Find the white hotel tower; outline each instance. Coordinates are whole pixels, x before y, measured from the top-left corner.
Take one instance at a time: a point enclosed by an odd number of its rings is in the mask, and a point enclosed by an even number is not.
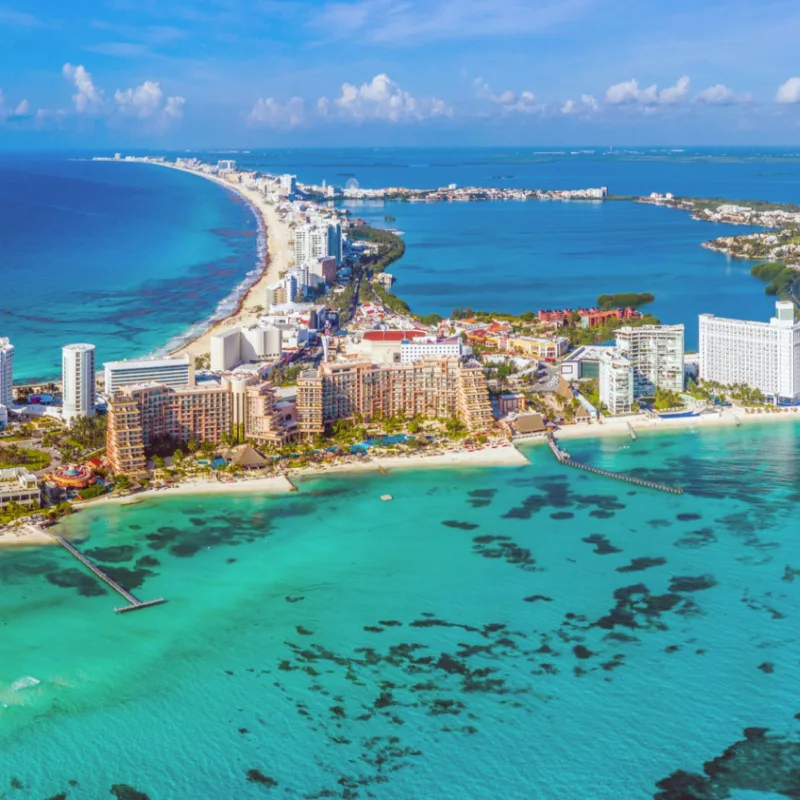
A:
[[[65,422],[70,423],[77,417],[94,415],[96,398],[95,379],[95,345],[79,343],[64,346],[62,350],[62,380],[63,418]]]
[[[12,390],[13,380],[13,367],[14,347],[8,338],[0,338],[0,406],[10,407],[12,404],[13,394]]]
[[[699,324],[700,378],[725,385],[742,384],[759,390],[770,399],[794,402],[800,400],[800,323],[795,323],[793,302],[779,301],[776,305],[776,314],[769,323],[722,318],[709,314],[700,315]]]

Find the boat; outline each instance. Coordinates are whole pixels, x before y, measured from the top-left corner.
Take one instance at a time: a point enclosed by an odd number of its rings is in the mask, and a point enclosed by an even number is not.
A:
[[[393,500],[393,496],[389,494],[383,494],[385,495],[381,495],[380,499],[383,501],[389,501]]]

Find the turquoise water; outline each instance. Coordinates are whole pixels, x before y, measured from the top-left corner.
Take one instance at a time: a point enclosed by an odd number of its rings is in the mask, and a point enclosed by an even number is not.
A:
[[[655,493],[558,466],[544,447],[528,447],[529,467],[393,472],[388,475],[343,474],[304,480],[296,496],[155,497],[138,506],[97,508],[75,516],[62,527],[143,599],[165,596],[169,604],[119,617],[112,612],[117,604],[60,549],[0,552],[2,647],[0,675],[0,786],[23,785],[7,797],[104,798],[113,785],[126,784],[154,799],[281,796],[299,798],[651,798],[663,780],[661,798],[773,798],[797,785],[798,721],[800,558],[795,507],[800,496],[798,424],[787,422],[720,430],[565,443],[575,458],[686,487],[682,496]],[[703,763],[730,768],[713,794],[701,795]],[[736,751],[724,763],[715,761],[733,744]]]
[[[16,349],[14,369],[16,382],[59,377],[62,345],[79,340],[96,344],[98,362],[144,356],[204,327],[209,319],[234,309],[242,286],[259,266],[258,226],[254,215],[239,197],[206,180],[172,170],[135,164],[73,160],[66,156],[0,155],[0,285],[0,336],[9,336]]]
[[[699,313],[711,313],[738,318],[767,320],[774,311],[774,299],[764,295],[764,285],[750,275],[751,262],[733,260],[699,246],[705,240],[747,232],[740,226],[695,222],[686,212],[629,202],[530,202],[418,204],[400,203],[347,203],[354,216],[360,216],[380,227],[392,227],[403,231],[407,254],[390,269],[397,278],[395,290],[416,313],[448,315],[454,307],[516,313],[547,308],[594,306],[599,295],[622,292],[651,292],[657,300],[645,308],[666,324],[685,324],[687,348],[697,349]],[[385,222],[386,214],[396,218]]]

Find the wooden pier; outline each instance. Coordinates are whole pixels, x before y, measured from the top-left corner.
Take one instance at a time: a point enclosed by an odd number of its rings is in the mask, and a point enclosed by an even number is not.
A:
[[[627,422],[627,426],[629,430],[631,439],[635,442],[637,440],[637,436],[633,427],[631,423]]]
[[[607,470],[575,461],[564,451],[558,445],[553,436],[548,436],[548,444],[554,455],[561,464],[611,478],[626,482],[643,487],[674,494],[683,494],[683,488],[670,486]]]
[[[163,598],[148,601],[140,601],[127,590],[115,581],[99,567],[84,555],[74,546],[63,537],[46,532],[52,538],[85,566],[100,580],[123,597],[129,605],[115,608],[115,613],[124,613],[164,603],[167,601]]]

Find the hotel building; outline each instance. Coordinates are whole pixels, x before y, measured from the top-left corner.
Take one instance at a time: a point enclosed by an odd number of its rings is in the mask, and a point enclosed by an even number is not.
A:
[[[631,412],[634,398],[634,371],[630,361],[617,348],[604,348],[599,357],[599,395],[600,401],[608,410],[612,414],[623,414]]]
[[[634,397],[651,396],[658,389],[681,393],[684,389],[684,325],[645,325],[637,327],[625,326],[616,330],[616,349],[629,360],[633,370],[634,386],[633,384]]]
[[[800,323],[795,323],[793,302],[778,301],[776,305],[776,313],[769,323],[722,318],[709,314],[701,314],[699,320],[700,378],[724,385],[742,384],[758,390],[775,401],[795,402],[800,400]]]
[[[512,336],[507,338],[506,348],[509,353],[517,354],[540,359],[554,360],[566,354],[569,348],[569,339],[565,337],[543,338],[520,336]]]
[[[472,431],[488,427],[493,421],[487,387],[482,368],[476,364],[463,364],[457,359],[428,358],[405,364],[375,364],[368,362],[345,362],[323,363],[319,369],[303,373],[298,380],[297,404],[298,432],[306,434],[323,433],[336,419],[349,419],[358,414],[368,419],[379,415],[388,416],[403,412],[408,418],[417,414],[433,418],[457,417]]]
[[[331,257],[335,259],[337,266],[341,264],[342,258],[342,234],[341,223],[308,224],[298,227],[295,231],[295,262],[297,266],[305,265],[314,259],[320,259]]]
[[[105,391],[108,396],[112,396],[119,389],[124,386],[149,382],[155,382],[176,388],[194,385],[194,366],[191,359],[187,354],[181,357],[157,359],[127,360],[104,363],[104,373]]]
[[[256,385],[248,380],[225,377],[219,384],[193,386],[176,389],[163,384],[149,383],[124,387],[109,400],[107,439],[107,456],[110,468],[115,473],[136,473],[144,471],[146,464],[145,449],[160,440],[169,439],[179,444],[185,444],[191,439],[219,443],[225,434],[234,435],[240,440],[249,439],[282,446],[294,433],[293,408],[277,402],[274,389],[266,384]]]
[[[69,424],[74,418],[94,415],[96,400],[95,373],[95,346],[90,344],[79,343],[67,345],[62,348],[62,386],[63,420]]]
[[[14,347],[8,338],[0,338],[0,405],[10,407],[13,401],[13,369]]]
[[[12,503],[39,508],[41,504],[41,493],[37,481],[36,476],[25,468],[0,469],[0,509]]]

